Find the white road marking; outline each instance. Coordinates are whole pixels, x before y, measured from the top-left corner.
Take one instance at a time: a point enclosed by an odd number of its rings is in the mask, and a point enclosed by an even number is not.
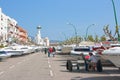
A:
[[[49,68],[51,68],[51,65],[49,65]]]
[[[13,65],[9,67],[11,69],[15,67],[15,65]]]
[[[1,75],[5,72],[3,71],[1,71],[0,74]]]
[[[50,70],[50,76],[54,77],[53,76],[53,72],[54,71]]]
[[[48,65],[50,69],[50,76],[53,77],[53,70],[52,72],[50,63],[49,59],[51,58],[47,58],[48,60]]]

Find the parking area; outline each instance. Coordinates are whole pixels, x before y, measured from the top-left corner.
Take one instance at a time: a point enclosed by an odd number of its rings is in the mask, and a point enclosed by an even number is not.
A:
[[[80,68],[78,71],[77,67],[73,67],[73,70],[71,71],[67,70],[66,67],[66,62],[69,56],[67,55],[56,55],[56,57],[54,58],[50,58],[52,68],[54,72],[54,80],[63,80],[61,79],[66,80],[103,80],[101,79],[106,80],[119,80],[120,78],[120,70],[117,70],[119,69],[113,66],[108,65],[107,67],[107,65],[103,66],[103,70],[102,72],[94,71],[85,71],[85,69],[84,64],[80,66]]]

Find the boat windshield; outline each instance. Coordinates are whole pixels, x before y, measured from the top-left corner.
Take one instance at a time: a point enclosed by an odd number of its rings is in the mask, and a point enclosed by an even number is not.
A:
[[[6,54],[6,52],[4,51],[0,51],[0,54]]]
[[[90,49],[84,48],[77,48],[73,50],[75,51],[79,51],[90,52]]]

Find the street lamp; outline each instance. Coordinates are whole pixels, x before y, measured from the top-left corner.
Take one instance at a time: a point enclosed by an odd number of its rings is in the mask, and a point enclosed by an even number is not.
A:
[[[114,13],[115,20],[116,26],[116,32],[118,35],[118,40],[119,38],[119,32],[117,19],[115,6],[114,1],[115,0],[111,0],[112,2]]]
[[[75,25],[74,25],[71,23],[67,23],[67,24],[72,26],[74,28],[76,39],[76,47],[77,45],[77,31]]]
[[[87,40],[88,29],[92,26],[96,24],[92,24],[88,26],[86,30],[86,34],[85,38],[86,42]]]

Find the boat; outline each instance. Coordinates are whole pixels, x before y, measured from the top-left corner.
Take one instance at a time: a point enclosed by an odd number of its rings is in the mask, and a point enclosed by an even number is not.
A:
[[[5,47],[1,49],[0,48],[0,52],[5,52],[8,56],[12,57],[10,56],[16,56],[24,54],[23,53],[23,51],[19,49],[11,47]]]
[[[23,50],[23,54],[27,54],[35,52],[35,49],[33,47],[29,46],[22,46],[19,48],[22,52]]]
[[[120,47],[112,47],[108,49],[103,51],[101,56],[102,58],[110,60],[114,65],[120,69]]]
[[[8,54],[7,55],[5,51],[0,51],[0,61],[2,61],[2,60],[7,58],[11,56]]]

